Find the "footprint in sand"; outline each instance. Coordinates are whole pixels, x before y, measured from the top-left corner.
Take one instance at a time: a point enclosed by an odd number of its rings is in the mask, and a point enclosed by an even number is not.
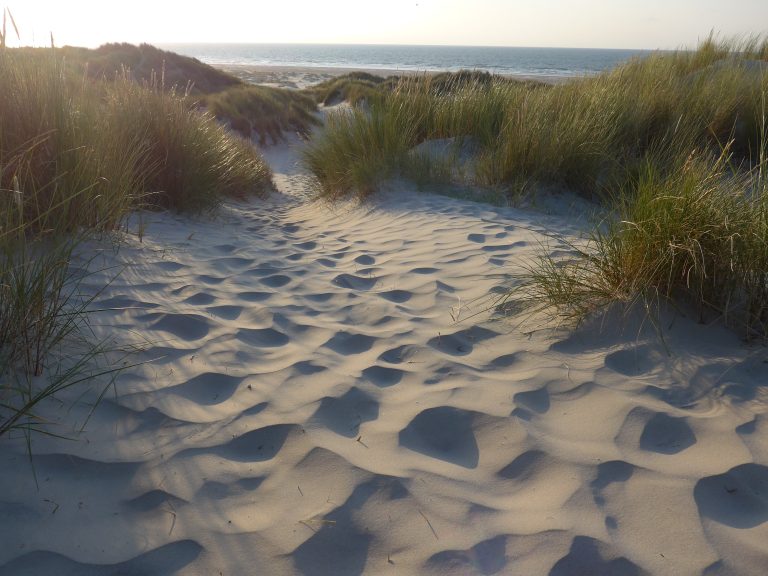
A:
[[[697,440],[693,431],[684,418],[672,417],[663,413],[656,413],[647,421],[640,438],[639,444],[641,449],[664,454],[676,454],[695,444]]]
[[[768,467],[760,464],[748,463],[734,467],[722,474],[706,477],[698,481],[694,489],[694,498],[701,516],[733,528],[746,529],[753,528],[768,521]]]
[[[273,459],[279,452],[291,433],[299,432],[300,427],[292,424],[277,424],[253,430],[235,438],[224,444],[207,448],[191,448],[179,453],[176,457],[202,455],[212,455],[236,462],[261,462]]]
[[[375,365],[367,368],[362,371],[362,376],[375,385],[382,388],[396,385],[401,381],[405,373],[404,371],[397,369]]]
[[[210,304],[215,301],[215,297],[209,293],[200,292],[183,300],[183,304],[184,303],[197,306]]]
[[[260,280],[261,283],[269,287],[274,288],[280,288],[285,286],[291,282],[291,278],[289,276],[276,274],[276,275],[268,276]]]
[[[545,452],[536,449],[526,451],[513,460],[512,462],[500,470],[497,475],[502,478],[513,480],[524,481],[534,475],[537,470],[543,469],[549,459]]]
[[[569,553],[558,561],[549,572],[549,576],[599,575],[604,576],[644,576],[648,574],[638,566],[623,556],[619,556],[613,551],[613,547],[596,539],[585,536],[576,536],[573,540]]]
[[[416,267],[418,268],[414,268],[409,272],[416,274],[420,274],[424,275],[433,274],[439,271],[439,269],[438,268],[430,267]]]
[[[635,470],[634,466],[622,460],[616,460],[602,463],[597,466],[597,475],[590,485],[595,502],[599,506],[605,505],[605,498],[602,491],[611,484],[629,481]]]
[[[400,304],[409,301],[412,297],[412,293],[408,291],[402,290],[393,290],[379,293],[380,297],[391,302]]]
[[[160,489],[150,491],[130,500],[124,502],[125,507],[132,512],[146,513],[153,512],[164,507],[168,506],[172,509],[180,508],[189,503],[188,501],[173,495]]]
[[[243,311],[243,307],[235,305],[224,305],[220,306],[210,307],[206,309],[207,312],[222,319],[231,321],[239,318]]]
[[[468,550],[448,550],[436,553],[428,559],[427,563],[430,573],[447,574],[477,574],[488,575],[501,574],[503,569],[507,566],[510,560],[506,552],[508,536],[501,535],[478,543]]]
[[[198,281],[204,284],[213,285],[218,285],[225,281],[227,278],[208,275],[202,274],[204,275],[198,275],[197,278]]]
[[[469,411],[447,406],[443,406],[425,410],[418,414],[399,434],[399,445],[422,454],[467,468],[475,468],[479,460],[479,452],[473,429],[476,413]]]
[[[247,477],[231,482],[222,482],[210,480],[205,482],[195,494],[195,499],[200,497],[213,500],[224,500],[228,498],[237,497],[255,491],[262,483],[266,477]]]
[[[224,268],[231,271],[235,271],[244,268],[253,264],[254,260],[249,258],[239,257],[229,257],[225,258],[218,258],[212,261],[215,266]]]
[[[666,455],[673,455],[683,451],[696,443],[696,437],[685,418],[674,417],[664,413],[651,411],[642,407],[636,407],[628,413],[616,438],[617,446],[637,447],[643,451]],[[638,430],[642,430],[639,435]]]
[[[550,409],[550,396],[545,387],[540,389],[522,392],[518,393],[513,396],[513,402],[521,409],[539,414],[544,414]]]
[[[419,353],[419,348],[411,345],[402,345],[383,352],[378,359],[386,363],[398,365],[404,363],[412,362],[414,357]]]
[[[435,349],[450,355],[457,356],[462,356],[471,354],[475,345],[493,337],[498,336],[498,333],[481,327],[473,327],[450,334],[440,335],[429,340],[428,345]]]
[[[502,535],[479,542],[467,550],[445,550],[430,557],[427,563],[430,573],[445,574],[501,574],[510,560],[507,554],[507,535]]]
[[[332,336],[324,345],[326,347],[341,355],[350,355],[361,354],[371,349],[376,339],[367,335],[357,334],[341,331]]]
[[[362,575],[368,560],[369,550],[373,535],[355,520],[355,512],[362,509],[368,500],[375,494],[371,482],[358,485],[346,501],[329,513],[323,516],[324,521],[320,528],[292,552],[295,573],[304,576]]]
[[[351,438],[358,436],[360,425],[365,422],[376,420],[379,414],[379,403],[372,397],[358,388],[354,387],[340,397],[324,397],[321,401],[320,406],[310,420],[320,424],[340,435]]]
[[[270,298],[274,294],[270,292],[247,291],[249,292],[240,292],[236,297],[247,302],[262,302]]]
[[[153,313],[142,316],[141,320],[150,321],[150,328],[154,330],[166,332],[182,340],[189,341],[197,340],[205,337],[209,333],[210,327],[210,320],[202,315],[190,314]]]
[[[337,276],[332,280],[334,284],[343,288],[354,290],[365,291],[369,290],[375,286],[378,281],[376,277],[369,277],[354,275],[344,273]]]
[[[607,355],[605,359],[605,366],[621,374],[627,376],[639,376],[650,372],[659,365],[662,359],[659,353],[646,346],[640,346],[617,351]]]
[[[187,265],[172,261],[160,261],[149,264],[148,266],[152,266],[164,272],[173,273],[188,267]]]
[[[290,342],[290,338],[286,335],[272,328],[254,329],[240,328],[237,332],[235,336],[240,341],[250,346],[268,348],[281,347],[286,345]]]
[[[181,384],[167,388],[163,391],[176,395],[201,405],[214,405],[225,401],[233,395],[244,378],[231,376],[226,374],[214,372],[208,372],[194,377]]]
[[[747,422],[736,427],[735,430],[738,434],[743,435],[750,435],[755,433],[757,429],[758,423],[758,418],[756,415],[751,421]]]

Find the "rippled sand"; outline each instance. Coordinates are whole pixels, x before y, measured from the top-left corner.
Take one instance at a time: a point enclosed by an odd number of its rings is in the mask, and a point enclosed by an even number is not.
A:
[[[764,575],[768,569],[768,422],[765,417],[768,374],[765,348],[748,348],[731,333],[677,316],[662,341],[632,318],[594,323],[574,332],[542,330],[485,312],[492,292],[514,268],[544,246],[561,251],[551,232],[573,237],[584,224],[563,206],[558,215],[496,207],[402,189],[365,205],[308,203],[309,178],[295,165],[297,155],[290,145],[266,150],[280,191],[267,201],[227,205],[213,221],[162,214],[147,215],[143,242],[131,237],[117,255],[107,243],[91,246],[104,252],[98,262],[127,267],[99,298],[95,330],[141,347],[131,360],[151,362],[126,371],[98,407],[78,441],[37,438],[34,448],[39,490],[34,484],[22,439],[0,439],[0,575],[207,575],[512,574],[539,575]],[[48,412],[71,427],[84,419],[95,392],[71,412],[52,403]],[[115,272],[113,268],[92,279],[94,287]]]

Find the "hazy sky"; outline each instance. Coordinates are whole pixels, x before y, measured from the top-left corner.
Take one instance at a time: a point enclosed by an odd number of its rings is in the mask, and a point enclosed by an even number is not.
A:
[[[10,8],[19,27],[23,44],[47,44],[52,31],[56,44],[95,46],[105,42],[242,42],[424,44],[570,47],[671,48],[694,45],[712,29],[726,36],[768,33],[768,0],[239,0],[189,1],[163,0],[134,0],[117,2],[112,0],[10,0],[2,3]]]

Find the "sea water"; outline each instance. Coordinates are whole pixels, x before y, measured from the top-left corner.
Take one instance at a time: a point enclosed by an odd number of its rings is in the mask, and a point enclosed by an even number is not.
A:
[[[648,55],[650,51],[617,49],[495,47],[368,45],[280,44],[164,44],[162,48],[193,57],[213,65],[237,64],[242,65],[349,68],[415,71],[454,71],[464,69],[480,70],[500,74],[535,76],[558,76],[565,77],[593,75],[632,58]]]

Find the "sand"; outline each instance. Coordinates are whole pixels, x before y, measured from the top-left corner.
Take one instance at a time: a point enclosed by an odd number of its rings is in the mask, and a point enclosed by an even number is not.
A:
[[[149,362],[124,372],[102,401],[75,442],[38,436],[33,443],[36,487],[21,438],[0,438],[0,575],[372,575],[379,574],[490,575],[764,575],[768,570],[768,483],[767,359],[765,347],[750,347],[719,325],[704,326],[678,313],[663,340],[632,318],[609,317],[574,332],[526,324],[488,312],[489,297],[515,267],[545,245],[561,250],[551,233],[573,238],[586,226],[564,195],[545,212],[499,207],[425,193],[399,183],[368,204],[307,202],[311,181],[296,164],[298,141],[265,150],[279,189],[269,200],[227,204],[213,220],[149,213],[142,239],[129,235],[119,253],[106,241],[89,246],[105,269],[90,280],[94,289],[121,265],[125,271],[99,296],[95,332],[139,347],[130,360]],[[72,435],[96,399],[93,390],[72,410],[53,401],[46,409],[56,432]]]

